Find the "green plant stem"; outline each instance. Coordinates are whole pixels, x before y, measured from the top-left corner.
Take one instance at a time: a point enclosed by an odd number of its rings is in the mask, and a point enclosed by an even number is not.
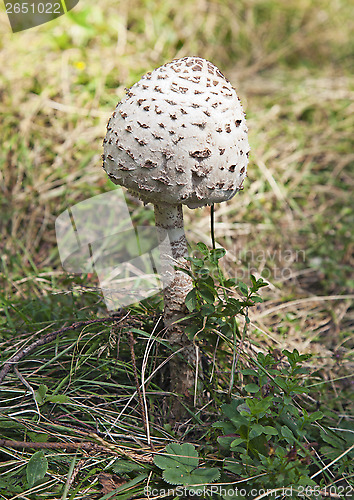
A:
[[[215,251],[216,246],[215,245],[215,212],[214,203],[213,205],[212,203],[210,212],[211,224],[211,235],[212,247]]]

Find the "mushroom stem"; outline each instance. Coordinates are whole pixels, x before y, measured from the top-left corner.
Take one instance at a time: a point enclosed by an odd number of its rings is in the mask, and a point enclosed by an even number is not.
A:
[[[164,298],[165,302],[164,315],[165,325],[168,327],[186,314],[185,297],[192,288],[192,280],[187,274],[181,271],[172,269],[175,266],[181,266],[185,265],[185,258],[188,254],[187,242],[184,231],[183,216],[182,205],[154,204],[155,216],[155,222],[158,233],[158,238],[160,243],[162,271],[162,276],[164,288]]]
[[[186,296],[193,287],[192,278],[181,270],[173,270],[173,266],[185,265],[184,258],[188,256],[187,242],[184,231],[182,205],[154,204],[156,226],[160,243],[162,276],[164,288],[164,320],[167,331],[167,339],[173,349],[183,349],[182,354],[184,362],[176,355],[170,360],[170,391],[184,395],[187,399],[191,399],[191,393],[194,385],[196,358],[196,348],[184,332],[184,322],[175,322],[186,316],[188,312],[185,303]],[[174,418],[180,417],[185,412],[177,399],[172,403],[171,408]]]

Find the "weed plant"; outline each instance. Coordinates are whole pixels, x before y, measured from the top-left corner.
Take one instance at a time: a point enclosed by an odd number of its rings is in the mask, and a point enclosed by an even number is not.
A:
[[[222,248],[212,249],[199,242],[186,270],[193,277],[194,287],[185,299],[189,314],[187,333],[201,352],[202,362],[198,376],[196,407],[189,408],[190,420],[170,426],[167,408],[161,403],[168,394],[164,390],[164,379],[156,375],[169,355],[169,348],[151,316],[159,308],[156,301],[142,303],[113,318],[113,326],[94,328],[95,322],[88,322],[88,339],[83,328],[75,342],[71,334],[55,340],[36,352],[34,359],[22,361],[4,386],[0,424],[3,461],[0,488],[5,498],[53,498],[76,498],[84,484],[87,498],[139,498],[143,496],[172,498],[200,496],[226,500],[230,498],[257,498],[262,491],[274,492],[278,498],[297,498],[302,495],[310,499],[324,499],[327,491],[345,499],[353,490],[353,428],[311,395],[313,383],[308,364],[310,356],[297,351],[253,349],[248,340],[249,310],[263,301],[259,293],[268,283],[251,275],[251,285],[225,277],[219,262],[226,252]],[[87,486],[91,476],[96,477],[107,494],[98,497],[94,485]],[[140,346],[128,350],[129,335],[140,338]],[[53,375],[46,374],[45,385],[41,379],[41,371],[50,364]],[[13,376],[22,381],[23,389],[13,389]],[[88,457],[79,459],[77,453],[86,451]],[[87,471],[81,469],[81,463],[91,463]],[[64,477],[66,469],[68,475],[65,483],[54,479]],[[67,448],[77,451],[69,455]],[[119,349],[119,358],[113,354]],[[31,386],[27,381],[30,372]],[[27,452],[18,451],[23,446]]]

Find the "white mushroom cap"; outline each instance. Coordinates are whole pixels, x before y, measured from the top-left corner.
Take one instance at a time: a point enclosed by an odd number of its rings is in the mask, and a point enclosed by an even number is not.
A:
[[[127,91],[125,99],[118,104],[107,126],[107,132],[104,142],[103,167],[113,182],[126,187],[146,202],[173,204],[185,204],[192,208],[228,200],[239,190],[246,175],[249,149],[245,116],[235,90],[214,64],[198,57],[186,57],[166,64],[145,75]]]

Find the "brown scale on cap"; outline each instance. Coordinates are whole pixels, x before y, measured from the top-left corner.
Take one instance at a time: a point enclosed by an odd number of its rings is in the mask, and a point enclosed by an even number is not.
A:
[[[138,125],[142,128],[149,128],[149,125],[145,124],[147,123],[142,123],[138,121],[137,120]]]
[[[185,138],[182,136],[180,136],[176,139],[172,139],[173,144],[175,144],[175,145],[179,142]]]
[[[196,158],[200,159],[207,158],[211,155],[211,153],[210,149],[206,148],[206,149],[200,151],[198,150],[193,152],[189,152],[189,154],[192,158]]]
[[[150,160],[146,160],[144,164],[141,166],[144,168],[150,168],[148,169],[154,168],[158,165]]]

